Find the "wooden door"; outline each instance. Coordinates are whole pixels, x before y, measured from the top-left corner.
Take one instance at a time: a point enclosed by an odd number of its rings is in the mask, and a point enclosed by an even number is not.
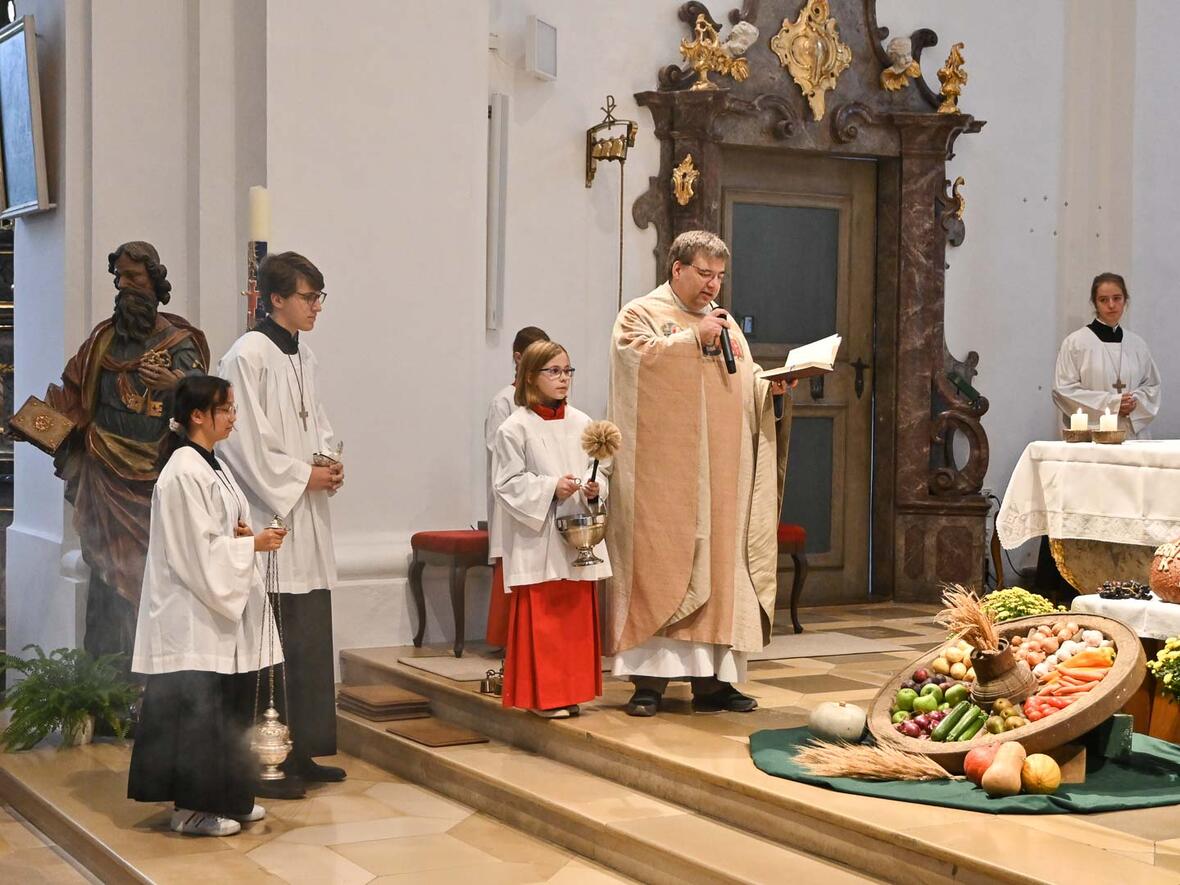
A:
[[[870,587],[870,545],[873,385],[872,380],[876,194],[876,162],[727,148],[722,185],[723,236],[734,254],[722,299],[746,332],[754,359],[765,367],[782,364],[790,348],[838,332],[843,338],[835,371],[816,383],[802,382],[793,390],[794,407],[783,521],[802,524],[807,531],[808,576],[802,601],[812,605],[866,600]],[[790,558],[781,563],[780,586],[790,587]]]

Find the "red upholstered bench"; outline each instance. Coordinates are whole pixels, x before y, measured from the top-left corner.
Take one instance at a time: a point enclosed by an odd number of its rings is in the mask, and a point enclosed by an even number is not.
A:
[[[794,573],[790,598],[790,612],[795,634],[804,631],[798,619],[798,604],[807,574],[808,566],[805,550],[806,542],[806,532],[803,526],[789,523],[779,523],[777,536],[779,555],[789,554],[794,562]]]
[[[419,624],[414,640],[415,647],[421,647],[426,624],[426,612],[422,578],[422,573],[426,565],[447,566],[450,570],[450,593],[455,625],[454,655],[461,658],[464,647],[465,619],[465,587],[467,571],[474,567],[488,567],[489,539],[486,530],[458,530],[454,531],[431,531],[415,533],[411,538],[413,554],[409,572],[409,584],[417,609]]]

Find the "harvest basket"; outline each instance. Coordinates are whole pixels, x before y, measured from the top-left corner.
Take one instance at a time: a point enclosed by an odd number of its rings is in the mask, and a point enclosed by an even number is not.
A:
[[[1141,685],[1145,675],[1146,658],[1138,635],[1122,622],[1109,617],[1072,612],[1067,617],[1082,628],[1099,630],[1114,642],[1116,657],[1111,670],[1096,687],[1070,706],[1043,719],[1001,734],[982,732],[970,741],[942,743],[908,737],[896,731],[891,722],[890,709],[899,686],[917,667],[928,664],[938,655],[938,648],[923,652],[889,680],[873,700],[868,717],[868,728],[877,742],[910,752],[924,754],[952,773],[961,773],[964,757],[973,748],[997,742],[1019,741],[1028,753],[1044,752],[1074,740],[1097,726],[1119,710]],[[1039,614],[997,624],[997,632],[1004,639],[1026,634],[1030,628],[1060,619],[1059,614]]]

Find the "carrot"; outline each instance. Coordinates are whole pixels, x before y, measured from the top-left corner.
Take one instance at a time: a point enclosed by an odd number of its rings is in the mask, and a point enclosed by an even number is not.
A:
[[[1108,671],[1107,669],[1093,668],[1081,668],[1067,667],[1061,669],[1064,678],[1071,678],[1079,680],[1092,681],[1099,681],[1104,678]]]
[[[1057,694],[1061,695],[1076,694],[1087,692],[1095,686],[1098,683],[1092,682],[1083,685],[1071,686],[1066,686],[1059,689]]]

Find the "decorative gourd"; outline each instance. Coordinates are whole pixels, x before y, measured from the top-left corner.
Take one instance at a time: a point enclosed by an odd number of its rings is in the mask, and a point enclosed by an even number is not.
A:
[[[1049,794],[1055,792],[1060,785],[1062,775],[1059,767],[1055,760],[1044,754],[1034,754],[1027,756],[1023,763],[1021,771],[1021,782],[1025,793],[1034,794]]]
[[[1180,603],[1180,541],[1159,546],[1155,552],[1149,578],[1149,586],[1153,593],[1165,602]]]
[[[1021,775],[1023,763],[1026,757],[1026,751],[1017,741],[1010,741],[1002,744],[995,758],[982,777],[981,786],[990,797],[1000,797],[1016,795],[1020,793],[1022,785]]]
[[[863,736],[866,726],[866,712],[856,705],[843,702],[826,702],[817,706],[810,715],[809,728],[812,734],[824,740],[858,742]]]

